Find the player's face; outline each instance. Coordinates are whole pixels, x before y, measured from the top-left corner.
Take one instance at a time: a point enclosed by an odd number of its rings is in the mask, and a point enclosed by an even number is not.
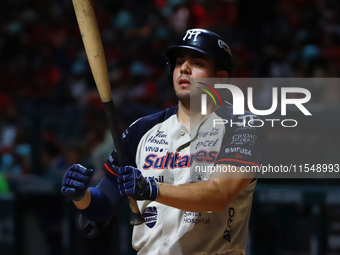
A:
[[[216,73],[214,60],[209,57],[199,52],[193,50],[187,49],[182,49],[179,53],[177,57],[173,75],[174,89],[178,99],[183,102],[185,101],[190,102],[190,87],[194,85],[190,83],[190,79],[197,78],[210,78],[215,77]]]

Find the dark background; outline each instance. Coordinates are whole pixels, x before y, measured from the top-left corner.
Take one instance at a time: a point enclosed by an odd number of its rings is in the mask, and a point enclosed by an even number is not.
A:
[[[85,240],[74,228],[74,208],[59,192],[61,178],[68,167],[76,162],[95,169],[94,185],[102,176],[101,168],[113,147],[100,100],[86,58],[71,0],[1,0],[0,5],[0,177],[0,189],[2,193],[0,201],[0,254],[37,254],[41,255],[74,254],[133,254],[130,243],[130,230],[127,205],[119,214],[105,233],[95,240]],[[317,78],[340,77],[340,2],[333,0],[241,0],[235,1],[221,0],[203,1],[163,0],[102,0],[94,2],[106,56],[112,89],[121,131],[138,118],[177,104],[176,98],[164,75],[165,59],[162,54],[165,47],[172,44],[179,35],[189,28],[200,27],[212,30],[223,36],[230,47],[234,57],[234,68],[233,77],[302,78]],[[340,229],[338,179],[260,179],[254,200],[249,247],[250,254],[340,254]],[[265,163],[282,164],[292,162],[339,163],[339,117],[340,85],[336,83],[331,86],[316,84],[310,86],[316,123],[327,123],[316,127],[314,123],[300,123],[304,128],[288,129],[272,129],[267,132],[268,148]],[[267,96],[257,91],[256,97],[266,100]]]

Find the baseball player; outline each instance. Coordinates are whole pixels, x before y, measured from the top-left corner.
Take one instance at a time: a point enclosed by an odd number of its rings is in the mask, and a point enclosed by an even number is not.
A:
[[[229,47],[219,35],[205,29],[190,29],[181,36],[177,44],[165,50],[165,56],[169,60],[166,73],[173,86],[178,99],[178,105],[155,114],[141,118],[133,123],[122,135],[122,139],[127,166],[120,166],[114,150],[103,167],[105,177],[97,186],[88,188],[93,172],[80,165],[74,165],[67,170],[62,183],[62,193],[72,200],[79,210],[77,221],[78,227],[82,233],[90,237],[96,235],[106,224],[119,208],[126,196],[130,196],[137,200],[139,209],[146,222],[133,228],[132,246],[140,254],[177,254],[215,254],[242,255],[246,254],[246,245],[253,193],[257,180],[241,174],[236,178],[229,178],[223,174],[211,171],[196,171],[202,167],[233,168],[238,173],[242,166],[259,165],[263,154],[265,136],[263,128],[242,125],[242,119],[259,118],[248,112],[243,116],[233,115],[233,106],[225,101],[220,107],[207,103],[207,116],[202,116],[197,126],[190,128],[190,97],[194,93],[195,85],[192,79],[201,78],[228,78],[232,70],[232,57]],[[239,124],[231,125],[226,124],[215,126],[211,125],[213,119],[229,120]]]

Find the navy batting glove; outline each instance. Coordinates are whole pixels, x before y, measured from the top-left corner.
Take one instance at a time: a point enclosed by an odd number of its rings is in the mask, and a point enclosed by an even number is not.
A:
[[[68,169],[63,178],[62,184],[61,191],[65,196],[72,200],[77,201],[81,200],[84,196],[86,191],[89,186],[89,184],[94,173],[93,169],[88,169],[83,166],[79,164],[75,164],[68,168]]]
[[[119,168],[119,173],[117,178],[118,184],[118,188],[121,195],[126,195],[131,197],[137,200],[155,200],[157,197],[159,188],[157,182],[152,177],[145,178],[142,174],[140,170],[131,166],[127,166]]]

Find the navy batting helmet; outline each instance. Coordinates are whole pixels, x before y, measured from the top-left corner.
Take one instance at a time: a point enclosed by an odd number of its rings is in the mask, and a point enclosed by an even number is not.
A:
[[[197,29],[188,29],[179,39],[176,45],[168,47],[164,52],[165,57],[168,59],[166,70],[166,75],[169,81],[172,81],[172,74],[175,67],[176,56],[176,52],[180,49],[191,49],[202,53],[210,57],[220,65],[222,69],[228,71],[230,77],[233,68],[232,55],[229,46],[225,43],[223,38],[216,34],[208,30],[195,28]]]

